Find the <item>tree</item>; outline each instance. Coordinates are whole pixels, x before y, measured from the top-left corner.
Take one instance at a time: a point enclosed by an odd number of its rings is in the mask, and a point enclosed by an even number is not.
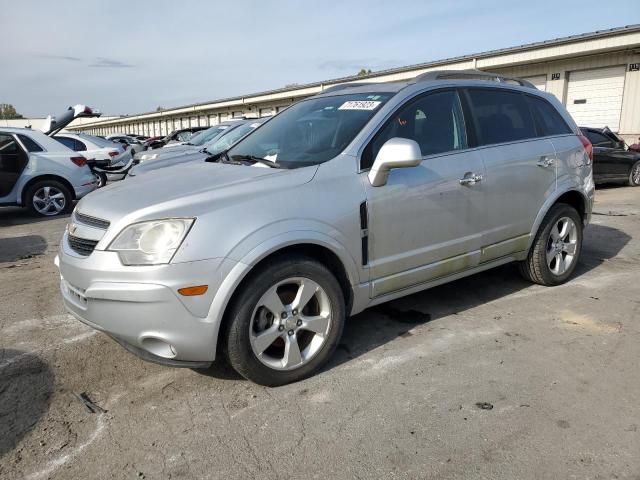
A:
[[[159,112],[165,110],[165,108],[161,106],[159,106],[156,108],[156,112]]]
[[[357,75],[358,76],[363,77],[361,76],[366,76],[372,73],[372,70],[370,69],[361,68]]]
[[[0,119],[20,119],[25,118],[21,114],[17,113],[14,106],[10,104],[0,103]]]

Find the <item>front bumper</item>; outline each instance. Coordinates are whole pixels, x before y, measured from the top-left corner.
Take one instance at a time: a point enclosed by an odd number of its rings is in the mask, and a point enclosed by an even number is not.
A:
[[[61,278],[61,291],[65,308],[82,322],[113,337],[146,360],[157,359],[156,363],[173,364],[188,362],[196,362],[200,366],[213,361],[215,356],[218,326],[215,319],[220,315],[209,316],[209,309],[229,260],[216,259],[146,267],[129,267],[121,265],[117,253],[95,250],[87,257],[80,256],[70,249],[66,233],[61,243],[57,261]],[[177,293],[178,289],[188,286],[209,284],[207,294],[196,297],[184,297]]]

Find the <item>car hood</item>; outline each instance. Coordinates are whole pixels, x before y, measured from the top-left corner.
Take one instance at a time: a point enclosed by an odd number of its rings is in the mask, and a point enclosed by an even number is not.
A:
[[[168,167],[175,165],[192,162],[203,162],[209,155],[203,152],[195,150],[197,151],[185,152],[181,155],[160,158],[149,161],[142,162],[133,168],[130,174],[133,176]]]
[[[234,202],[240,202],[247,198],[286,188],[290,188],[309,182],[317,170],[317,166],[289,170],[285,169],[277,169],[255,165],[251,166],[198,162],[177,165],[154,171],[106,186],[85,197],[78,203],[76,210],[85,215],[114,222],[130,223],[137,221],[158,218],[198,216]]]

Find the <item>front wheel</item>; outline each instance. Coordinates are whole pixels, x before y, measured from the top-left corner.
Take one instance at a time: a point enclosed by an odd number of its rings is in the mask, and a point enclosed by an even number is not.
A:
[[[529,252],[527,259],[519,264],[520,272],[525,279],[544,286],[554,286],[566,282],[576,268],[582,248],[583,232],[581,219],[576,209],[566,204],[556,204],[548,212],[539,228],[533,244]]]
[[[345,318],[345,308],[344,295],[336,278],[325,266],[307,257],[297,255],[278,259],[263,267],[241,286],[241,291],[231,306],[224,342],[228,360],[232,367],[244,377],[261,385],[276,386],[298,381],[315,373],[332,355],[342,334]]]
[[[629,178],[628,182],[630,186],[636,186],[634,187],[640,186],[640,161],[639,161],[635,163],[630,172]]]

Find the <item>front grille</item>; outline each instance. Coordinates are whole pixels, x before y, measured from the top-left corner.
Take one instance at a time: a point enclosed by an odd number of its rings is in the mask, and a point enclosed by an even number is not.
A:
[[[77,222],[90,226],[106,230],[110,225],[110,221],[104,220],[86,215],[76,212],[75,211],[74,215]]]
[[[90,255],[93,251],[98,242],[99,241],[80,238],[69,234],[68,237],[69,246],[77,253],[81,255],[86,256]]]

